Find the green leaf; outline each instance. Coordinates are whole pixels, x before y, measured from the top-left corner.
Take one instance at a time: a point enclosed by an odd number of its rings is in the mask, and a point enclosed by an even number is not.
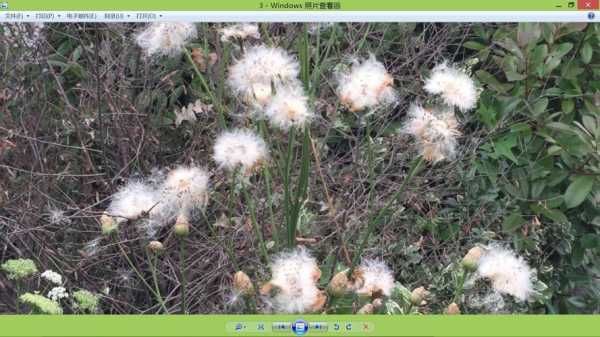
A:
[[[504,231],[509,232],[513,232],[515,231],[523,225],[526,221],[519,213],[513,213],[507,217],[504,221],[502,226]]]
[[[541,35],[541,29],[539,23],[522,22],[518,24],[517,35],[517,41],[518,45],[522,48],[526,47],[530,44],[537,42]]]
[[[506,93],[511,87],[512,89],[512,85],[508,84],[503,84],[498,81],[494,76],[486,71],[482,70],[477,70],[476,75],[480,80],[482,82],[486,84],[492,89],[497,92],[502,93]]]
[[[467,42],[463,44],[463,47],[474,50],[479,51],[487,47],[485,45],[475,41],[467,41]]]
[[[505,72],[508,81],[512,82],[515,81],[519,81],[524,79],[527,77],[523,74],[520,74],[516,72],[510,71]]]
[[[532,108],[533,110],[534,116],[538,116],[545,112],[549,102],[549,99],[547,98],[541,98],[534,103]]]
[[[563,43],[559,45],[553,50],[551,54],[559,58],[561,58],[567,54],[573,47],[573,43],[570,43],[566,42],[568,43]]]
[[[572,182],[567,189],[564,195],[565,204],[569,208],[573,208],[579,206],[585,199],[592,189],[594,181],[594,176],[577,176]]]
[[[592,58],[593,54],[593,50],[590,44],[586,42],[586,43],[583,44],[581,51],[581,58],[584,64],[589,64]]]
[[[561,110],[566,114],[567,114],[571,113],[574,109],[574,101],[571,99],[565,99],[567,100],[562,100],[561,105]]]
[[[584,235],[581,239],[581,244],[583,248],[587,249],[591,249],[595,248],[600,247],[600,236],[596,234],[590,233]]]
[[[504,137],[495,142],[494,141],[495,152],[499,155],[503,156],[514,162],[515,164],[519,164],[517,159],[512,152],[511,149],[516,146],[517,141],[516,140],[516,135],[512,134]]]

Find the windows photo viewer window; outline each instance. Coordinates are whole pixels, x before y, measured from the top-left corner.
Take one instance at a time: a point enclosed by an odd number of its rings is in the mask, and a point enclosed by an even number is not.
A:
[[[411,1],[357,0],[299,1],[295,0],[151,1],[0,0],[0,336],[600,336],[600,12],[598,0]]]

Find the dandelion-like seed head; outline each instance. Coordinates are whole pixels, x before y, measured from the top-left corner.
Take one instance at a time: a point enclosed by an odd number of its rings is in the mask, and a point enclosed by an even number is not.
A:
[[[163,184],[164,197],[169,201],[170,207],[176,207],[178,212],[183,214],[187,214],[192,210],[198,208],[203,208],[208,204],[209,175],[207,171],[201,168],[192,166],[180,166],[170,171]]]
[[[298,248],[292,251],[283,253],[277,256],[271,264],[272,278],[269,284],[277,289],[276,293],[272,299],[272,304],[276,312],[283,313],[302,313],[318,311],[322,308],[326,300],[325,294],[317,288],[317,283],[320,277],[321,273],[316,261],[305,248]]]
[[[383,64],[375,59],[375,55],[371,55],[368,59],[361,61],[355,60],[352,66],[349,70],[343,71],[338,73],[338,85],[337,92],[342,104],[346,106],[351,111],[355,112],[363,110],[367,108],[373,108],[380,105],[386,105],[395,101],[397,95],[393,88],[393,78],[386,70]]]
[[[236,130],[224,132],[217,139],[214,146],[214,153],[213,157],[219,166],[225,169],[232,171],[239,168],[246,174],[250,174],[267,161],[269,156],[267,146],[263,139],[253,132],[245,129],[236,129]]]
[[[526,300],[533,292],[533,286],[532,281],[534,276],[532,271],[524,259],[518,256],[511,250],[498,246],[493,246],[488,248],[479,260],[477,271],[477,277],[490,280],[492,287],[500,293],[511,295],[521,301]]]
[[[236,94],[240,95],[247,104],[255,105],[263,107],[269,102],[272,95],[272,85],[277,85],[285,84],[297,81],[300,67],[296,59],[281,48],[275,47],[268,47],[264,45],[260,45],[248,48],[244,55],[229,68],[228,84]]]
[[[458,127],[458,123],[454,115],[451,111],[444,111],[438,112],[421,107],[417,105],[412,105],[408,112],[409,119],[406,125],[403,129],[405,133],[412,135],[416,140],[423,157],[428,161],[437,162],[455,157],[458,144],[457,138],[460,134]]]
[[[194,23],[180,22],[156,22],[148,25],[144,30],[137,34],[135,38],[136,42],[142,49],[147,57],[155,56],[174,56],[180,53],[183,49],[188,41],[197,37],[197,29]]]
[[[424,89],[429,93],[441,96],[445,104],[458,107],[462,111],[467,111],[474,108],[478,99],[478,93],[474,81],[462,70],[449,66],[445,63],[435,67],[432,71],[431,75],[425,82]]]
[[[364,259],[359,267],[355,271],[354,275],[355,283],[354,287],[357,294],[370,297],[378,297],[381,295],[390,296],[395,282],[393,272],[382,260]]]
[[[221,41],[226,42],[230,41],[233,39],[244,39],[249,38],[260,39],[259,28],[257,24],[243,23],[238,23],[240,24],[235,24],[219,29],[219,32],[221,36]]]
[[[152,185],[141,181],[131,181],[117,191],[113,196],[110,204],[106,211],[113,219],[117,224],[129,220],[134,220],[147,213],[151,216],[158,215],[160,207],[157,207],[161,200],[160,192]]]
[[[284,130],[295,127],[300,128],[307,124],[314,116],[308,105],[308,99],[300,85],[279,86],[276,93],[270,102],[266,107],[265,114],[272,125]]]

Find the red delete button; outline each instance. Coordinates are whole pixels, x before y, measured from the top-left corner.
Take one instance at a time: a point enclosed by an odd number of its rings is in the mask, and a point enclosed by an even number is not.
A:
[[[595,10],[599,9],[599,0],[578,0],[577,3],[578,9],[581,10]]]

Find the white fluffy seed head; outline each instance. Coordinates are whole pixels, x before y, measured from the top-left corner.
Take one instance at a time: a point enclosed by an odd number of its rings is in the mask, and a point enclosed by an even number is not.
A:
[[[462,70],[449,66],[445,63],[435,67],[432,71],[431,75],[425,82],[424,88],[428,93],[441,96],[445,104],[459,108],[462,111],[467,111],[474,108],[478,99],[478,93],[474,81]]]
[[[354,276],[356,280],[355,287],[355,292],[360,295],[365,296],[371,296],[375,294],[380,293],[386,296],[390,296],[395,283],[393,272],[382,260],[364,259],[361,264],[357,269]]]
[[[268,151],[267,146],[263,139],[252,131],[244,129],[238,129],[236,130],[223,132],[217,139],[214,146],[214,153],[213,158],[219,166],[230,171],[240,168],[244,174],[250,174],[268,160]]]
[[[425,160],[435,162],[454,158],[456,154],[458,143],[457,138],[460,134],[458,127],[458,123],[452,111],[437,111],[426,109],[418,105],[412,105],[408,112],[408,119],[407,124],[403,127],[403,132],[412,135],[416,140],[420,150]]]
[[[106,212],[118,223],[128,220],[135,220],[145,213],[156,214],[160,208],[156,206],[160,203],[160,193],[153,185],[140,181],[131,181],[116,192],[113,196],[110,204]]]
[[[156,22],[148,25],[144,30],[137,34],[135,38],[136,42],[142,49],[147,57],[155,56],[174,56],[179,54],[183,49],[188,41],[197,37],[197,29],[194,23],[180,22]]]
[[[45,270],[40,276],[50,282],[57,285],[61,285],[62,283],[62,276],[59,274],[51,270]]]
[[[163,196],[167,199],[170,206],[178,209],[177,213],[186,215],[195,209],[201,209],[205,207],[208,201],[209,179],[209,175],[207,171],[201,168],[192,166],[179,166],[168,173],[163,185]]]
[[[262,45],[248,48],[244,55],[229,68],[228,83],[234,92],[242,97],[247,104],[257,105],[263,107],[269,102],[273,93],[271,89],[272,85],[288,84],[297,81],[300,67],[296,59],[290,55],[283,49],[276,47],[269,47]]]
[[[386,70],[383,64],[375,59],[373,54],[369,58],[362,61],[354,60],[352,67],[349,70],[338,72],[338,84],[337,93],[342,103],[351,111],[355,112],[363,110],[367,108],[373,108],[377,106],[390,104],[396,100],[396,93],[393,88],[393,78]]]
[[[271,124],[276,127],[285,130],[292,128],[301,128],[310,122],[314,115],[308,105],[308,98],[304,93],[303,88],[299,85],[285,85],[277,88],[277,91],[265,109],[265,114]]]
[[[317,283],[320,277],[321,273],[316,261],[305,248],[298,248],[292,251],[282,253],[274,258],[271,264],[272,278],[270,284],[276,288],[276,293],[272,300],[272,304],[276,312],[281,313],[301,313],[312,312],[319,309],[324,302],[324,293],[317,288]]]
[[[497,246],[493,246],[487,248],[484,254],[479,261],[477,271],[477,277],[490,280],[492,286],[498,293],[513,295],[517,300],[524,301],[533,293],[533,272],[523,258],[518,256],[512,250]]]
[[[260,39],[259,29],[257,24],[239,23],[240,24],[235,24],[219,29],[219,33],[221,34],[221,41],[227,42],[233,39],[245,39],[250,37],[256,39]]]

